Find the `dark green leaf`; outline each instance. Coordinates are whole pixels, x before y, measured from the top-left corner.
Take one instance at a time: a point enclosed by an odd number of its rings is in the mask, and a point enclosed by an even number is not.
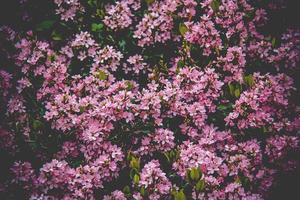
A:
[[[125,194],[129,194],[130,192],[130,187],[129,186],[125,186],[123,189],[123,191]]]
[[[140,190],[141,195],[144,196],[146,195],[146,191],[144,187],[143,186]]]
[[[93,23],[92,26],[92,31],[95,32],[99,32],[103,29],[104,25],[102,23],[96,24],[98,23]]]
[[[52,39],[56,41],[58,41],[62,40],[62,38],[61,34],[60,34],[55,31],[53,31],[52,35]]]
[[[205,187],[205,183],[204,180],[199,180],[196,185],[196,190],[199,191],[203,191]]]
[[[211,7],[215,13],[216,12],[219,10],[220,2],[219,0],[213,0],[211,4]]]
[[[276,45],[276,39],[277,38],[273,37],[271,43],[272,41],[272,47],[275,47]]]
[[[229,84],[228,87],[229,85],[229,91],[230,95],[232,95],[233,97],[235,88],[233,84]]]
[[[47,30],[53,27],[53,26],[55,22],[54,20],[46,20],[42,22],[36,26],[36,30],[38,31],[42,31]]]
[[[183,60],[179,60],[177,64],[177,67],[181,68],[185,67],[183,66],[185,65]]]
[[[134,168],[133,167],[130,171],[129,175],[132,180],[137,173],[138,175],[138,173],[137,169]]]
[[[42,122],[38,120],[34,120],[32,125],[34,130],[36,130],[40,129],[43,125],[43,123]]]

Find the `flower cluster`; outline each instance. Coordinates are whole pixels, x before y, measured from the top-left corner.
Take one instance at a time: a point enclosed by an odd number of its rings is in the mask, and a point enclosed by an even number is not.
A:
[[[218,51],[222,49],[222,41],[220,35],[220,34],[216,28],[215,29],[215,24],[210,20],[207,17],[203,16],[199,22],[187,24],[187,26],[189,30],[185,35],[185,39],[190,43],[199,45],[203,50],[203,55],[209,56],[212,52],[213,51],[217,50]]]
[[[230,127],[236,125],[239,129],[256,128],[260,128],[264,127],[271,130],[276,130],[278,131],[285,127],[289,126],[290,120],[288,119],[286,110],[289,106],[288,102],[288,98],[293,90],[293,83],[292,79],[284,74],[279,74],[275,76],[270,75],[266,75],[254,74],[254,79],[255,85],[249,90],[244,91],[234,105],[234,111],[230,113],[225,119],[225,120]]]
[[[141,172],[141,178],[140,176],[139,186],[144,188],[149,194],[149,198],[152,199],[157,200],[165,198],[167,196],[169,196],[171,188],[171,183],[166,176],[166,174],[160,169],[160,165],[158,161],[159,160],[152,160],[145,165]],[[137,193],[135,199],[140,200],[138,199],[142,199],[139,194],[138,194]]]
[[[74,20],[75,16],[76,16],[77,12],[83,12],[84,10],[84,9],[81,4],[79,0],[54,0],[54,2],[57,6],[56,13],[61,16],[61,20],[67,21],[72,20]]]
[[[7,72],[3,70],[1,70],[0,72],[0,76],[1,80],[0,78],[1,83],[0,81],[1,87],[1,91],[0,89],[2,96],[2,98],[5,98],[8,94],[8,90],[10,89],[11,85],[10,80],[12,77],[12,75]]]
[[[0,195],[10,199],[119,200],[134,199],[138,200],[149,199],[205,199],[218,200],[235,199],[254,200],[267,199],[281,177],[300,167],[300,118],[299,91],[300,33],[298,28],[286,25],[273,31],[270,27],[274,24],[274,13],[285,8],[280,1],[268,4],[263,1],[231,0],[149,0],[145,1],[125,0],[108,1],[54,0],[54,7],[46,3],[44,16],[36,20],[34,9],[26,13],[31,14],[21,27],[0,26],[0,56],[2,61],[0,72],[0,155],[5,164],[1,166]],[[20,11],[31,5],[31,1],[21,0]],[[284,22],[288,22],[283,15]]]
[[[225,55],[224,59],[222,56],[219,60],[219,63],[216,65],[218,66],[224,70],[226,72],[228,72],[232,74],[232,76],[226,76],[224,82],[230,82],[234,81],[243,82],[243,78],[244,70],[246,62],[245,55],[242,50],[241,47],[231,47],[227,49],[226,57]]]
[[[132,72],[136,74],[140,74],[138,73],[145,71],[145,69],[147,66],[147,65],[144,61],[143,57],[141,55],[135,54],[137,55],[130,56],[127,60],[128,63],[124,63],[123,68],[126,74],[127,73]]]
[[[138,45],[143,47],[144,46],[150,45],[157,42],[163,43],[170,39],[171,39],[171,31],[173,27],[173,19],[170,14],[176,10],[177,6],[176,1],[169,0],[157,1],[151,4],[149,9],[149,13],[145,14],[143,18],[139,23],[133,37],[138,39]]]
[[[262,168],[261,169],[262,157],[260,146],[257,140],[250,140],[246,142],[237,144],[229,132],[222,132],[218,131],[212,126],[208,126],[203,129],[203,136],[198,143],[187,141],[181,147],[179,158],[173,165],[173,167],[181,177],[187,177],[188,170],[196,169],[200,169],[203,174],[203,180],[206,184],[205,193],[194,195],[194,199],[212,198],[221,199],[225,199],[232,198],[232,194],[236,199],[262,199],[262,196],[258,194],[246,192],[239,182],[246,180],[259,183],[261,187],[267,187],[269,177],[267,175],[270,169]],[[231,177],[232,182],[224,181],[230,177]]]
[[[122,0],[117,2],[115,3],[117,4],[107,6],[106,10],[107,14],[104,19],[103,22],[110,28],[114,30],[123,29],[129,27],[132,23],[132,19],[134,15],[133,16],[132,10],[137,11],[140,7],[140,1],[128,0]]]
[[[165,129],[158,129],[154,134],[150,134],[150,135],[143,138],[142,139],[141,143],[141,147],[139,148],[138,153],[143,154],[147,154],[151,153],[155,151],[159,151],[164,152],[169,151],[173,149],[175,145],[174,140],[174,134],[172,131]]]
[[[26,190],[30,190],[34,189],[37,183],[37,178],[35,173],[34,170],[29,162],[15,162],[13,166],[11,168],[12,173],[14,174],[14,179],[11,181],[14,183],[22,185]]]
[[[277,136],[279,135],[272,137],[267,140],[266,150],[266,154],[267,154],[271,162],[274,162],[278,160],[283,159],[287,156],[287,154],[298,148],[299,148],[299,140],[297,137],[291,136]]]
[[[118,190],[115,191],[110,194],[112,195],[105,195],[103,200],[127,200],[127,199],[124,194],[124,193]]]

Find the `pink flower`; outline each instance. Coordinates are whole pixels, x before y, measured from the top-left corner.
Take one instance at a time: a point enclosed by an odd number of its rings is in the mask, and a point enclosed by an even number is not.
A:
[[[160,165],[158,161],[159,160],[152,160],[145,165],[141,172],[139,184],[140,187],[144,187],[148,192],[150,197],[154,198],[155,199],[160,199],[170,195],[171,185],[170,181],[167,178],[165,173],[160,169]]]
[[[61,20],[67,21],[72,20],[74,19],[78,11],[79,12],[84,12],[84,9],[80,3],[79,0],[54,0],[54,2],[57,6],[56,13],[61,16]]]

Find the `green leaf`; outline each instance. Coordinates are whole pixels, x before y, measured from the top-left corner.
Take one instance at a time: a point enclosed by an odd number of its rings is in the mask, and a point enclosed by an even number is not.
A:
[[[205,187],[205,181],[203,180],[199,180],[196,185],[196,190],[199,191],[203,191]]]
[[[122,40],[118,42],[119,46],[122,51],[125,51],[126,41],[124,40]]]
[[[144,187],[143,186],[140,190],[141,195],[144,196],[146,195],[146,191]]]
[[[94,32],[99,32],[103,29],[104,25],[102,23],[96,24],[98,23],[92,23],[92,29],[90,29]]]
[[[36,150],[38,148],[38,144],[34,141],[29,141],[28,143],[32,150]]]
[[[250,74],[251,75],[244,76],[244,80],[245,84],[249,86],[250,87],[252,87],[254,84],[254,80],[252,75]]]
[[[219,57],[220,53],[220,49],[216,47],[215,50],[216,53]]]
[[[130,171],[129,175],[132,180],[137,173],[138,175],[138,170],[134,168],[133,167]]]
[[[179,60],[177,63],[177,67],[182,68],[186,65],[185,64],[183,60]]]
[[[137,185],[139,182],[140,178],[138,174],[135,174],[133,178],[134,185],[135,183]]]
[[[170,153],[166,152],[164,154],[168,162],[170,162],[171,161],[169,155],[168,154]]]
[[[85,112],[86,108],[86,106],[81,106],[79,107],[80,113],[81,113]]]
[[[178,160],[180,156],[180,151],[175,150],[175,160]]]
[[[222,111],[227,110],[228,107],[225,105],[219,105],[218,108],[218,110]]]
[[[105,14],[105,10],[103,9],[98,9],[100,8],[96,9],[96,16],[102,18],[104,18]]]
[[[53,27],[53,26],[55,22],[55,20],[46,20],[42,22],[37,25],[36,28],[37,31],[42,31],[47,30]]]
[[[250,183],[250,179],[245,176],[241,176],[240,179],[241,183],[243,187],[248,187]]]
[[[229,90],[230,95],[238,98],[240,96],[242,89],[242,85],[238,84],[228,84]]]
[[[125,89],[129,91],[132,90],[134,86],[132,82],[130,81],[126,81],[126,86],[128,87]]]
[[[182,189],[178,192],[176,193],[175,194],[174,199],[177,200],[186,200],[187,199]]]
[[[211,4],[211,7],[215,13],[216,12],[219,10],[220,2],[219,0],[213,0]]]
[[[145,0],[145,1],[148,5],[152,4],[155,0]]]
[[[131,152],[129,151],[127,155],[127,161],[130,162],[133,156]]]
[[[189,175],[190,179],[194,181],[198,181],[202,176],[202,171],[201,173],[200,169],[196,168],[192,168],[189,173]]]
[[[108,76],[104,71],[100,70],[99,70],[96,76],[97,76],[98,79],[103,81],[106,80],[107,80]]]
[[[71,166],[75,168],[80,166],[82,163],[82,161],[80,160],[76,160],[71,162]]]
[[[245,17],[249,19],[253,19],[253,18],[255,14],[255,13],[252,9],[251,11],[245,12]]]
[[[173,151],[175,150],[171,150],[170,153],[170,158],[173,159],[175,158],[176,154],[177,153]]]
[[[182,36],[184,36],[187,31],[188,31],[188,28],[184,23],[180,23],[179,26],[179,31]]]
[[[133,157],[131,161],[130,162],[130,167],[134,169],[139,170],[140,166],[140,160]]]
[[[95,0],[88,0],[87,4],[88,3],[91,7],[92,6],[95,4]]]
[[[229,85],[229,91],[230,95],[232,95],[233,97],[235,88],[233,84],[229,84],[228,87]]]
[[[62,40],[62,38],[61,34],[56,32],[57,31],[53,31],[52,34],[52,39],[56,41],[58,41]]]
[[[51,62],[54,62],[56,58],[55,55],[51,55],[46,58]]]
[[[125,194],[129,194],[130,192],[130,187],[129,186],[125,186],[123,189],[123,191]]]
[[[264,127],[263,125],[262,129],[263,133],[266,133],[268,130],[265,125]]]
[[[33,122],[32,126],[34,130],[40,130],[38,129],[42,128],[43,124],[41,121],[37,120],[33,120]]]
[[[240,89],[238,88],[236,88],[234,92],[235,97],[237,97],[237,99],[240,95]]]
[[[271,43],[272,41],[272,47],[275,47],[276,43],[276,39],[277,38],[273,37]]]

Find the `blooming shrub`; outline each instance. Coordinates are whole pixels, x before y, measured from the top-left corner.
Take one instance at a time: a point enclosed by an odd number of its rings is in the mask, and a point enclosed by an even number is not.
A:
[[[300,132],[300,106],[297,100],[300,53],[300,30],[294,27],[284,27],[275,33],[268,29],[273,17],[286,8],[282,1],[219,0],[119,0],[112,1],[86,0],[55,0],[42,3],[47,6],[44,17],[38,18],[27,8],[34,5],[42,6],[33,0],[21,0],[20,6],[22,26],[0,26],[1,55],[4,59],[0,72],[0,100],[1,104],[0,143],[1,154],[6,156],[4,175],[0,183],[0,194],[7,199],[65,199],[93,199],[116,200],[137,199],[165,200],[206,199],[217,200],[234,199],[255,200],[268,198],[278,181],[279,176],[299,168]]]

